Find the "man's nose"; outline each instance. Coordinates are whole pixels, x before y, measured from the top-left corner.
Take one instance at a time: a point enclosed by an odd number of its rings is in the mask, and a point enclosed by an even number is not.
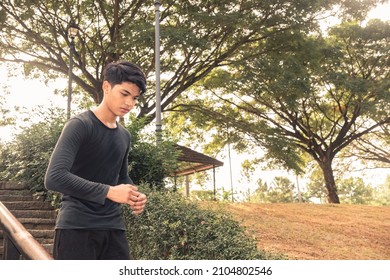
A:
[[[136,102],[137,101],[132,98],[127,99],[125,101],[125,105],[128,106],[134,106]]]

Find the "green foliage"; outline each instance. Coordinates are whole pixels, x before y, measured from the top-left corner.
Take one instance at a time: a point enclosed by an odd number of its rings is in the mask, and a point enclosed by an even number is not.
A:
[[[371,204],[373,197],[373,188],[365,184],[362,178],[355,178],[351,177],[346,179],[341,180],[338,184],[338,190],[341,203],[352,204]]]
[[[214,195],[214,191],[212,190],[192,190],[191,193],[191,197],[195,197],[196,199],[203,200],[213,200],[215,199]]]
[[[175,142],[167,133],[161,134],[161,140],[157,144],[156,134],[145,133],[144,129],[145,123],[145,119],[140,119],[132,118],[131,123],[127,128],[132,136],[132,148],[129,153],[129,174],[135,184],[148,183],[157,187],[160,188],[164,187],[164,178],[172,174],[178,168],[178,151],[175,147]]]
[[[299,174],[307,164],[308,156],[321,166],[329,202],[339,203],[331,161],[344,149],[359,139],[375,131],[381,126],[389,123],[388,111],[390,98],[388,73],[389,57],[389,35],[390,26],[388,22],[373,21],[363,26],[352,20],[335,27],[326,35],[312,33],[309,35],[301,30],[289,29],[287,33],[269,38],[260,44],[256,43],[245,51],[254,53],[261,48],[264,52],[231,67],[224,68],[225,71],[215,71],[205,79],[205,83],[199,83],[199,90],[194,92],[194,96],[183,101],[180,107],[183,119],[197,120],[208,119],[207,126],[217,131],[211,135],[216,143],[226,143],[226,127],[231,128],[238,137],[229,139],[230,144],[247,142],[249,150],[257,145],[265,149],[264,161],[269,162],[271,167],[276,166],[292,170]]]
[[[376,205],[389,206],[390,206],[390,175],[388,175],[385,182],[374,189],[374,194],[373,192],[374,200],[372,204]]]
[[[304,202],[309,202],[309,197],[308,193],[303,192],[299,193],[294,184],[293,184],[288,177],[276,176],[270,185],[260,179],[258,181],[258,187],[249,199],[251,202],[264,203],[283,203]]]
[[[366,184],[362,178],[358,177],[350,177],[348,178],[344,178],[337,180],[338,192],[341,203],[352,204],[381,205],[390,205],[390,189],[389,178],[384,184],[374,187]],[[309,178],[309,182],[307,184],[307,195],[310,197],[318,198],[322,201],[326,201],[326,192],[324,180],[321,176],[321,171],[319,168],[315,168],[312,172]]]
[[[15,181],[19,181],[27,183],[32,192],[38,195],[46,196],[46,190],[44,187],[44,177],[52,151],[62,130],[65,119],[62,111],[51,110],[48,112],[37,114],[43,114],[43,121],[23,128],[21,133],[18,134],[13,141],[4,145],[1,151],[0,176],[2,180]]]
[[[146,186],[141,189],[147,194],[148,200],[145,212],[138,216],[131,214],[128,207],[124,208],[125,217],[127,224],[129,244],[133,259],[166,260],[195,260],[199,259],[220,260],[239,260],[281,258],[280,256],[272,256],[256,248],[257,241],[252,237],[246,229],[242,227],[227,214],[219,210],[213,211],[200,208],[195,204],[186,200],[177,193],[165,191],[161,192],[148,190]]]
[[[307,184],[307,188],[309,196],[312,197],[320,199],[322,201],[326,201],[327,194],[325,186],[325,184],[321,169],[317,166],[316,166],[310,174],[309,178],[309,182]]]
[[[0,38],[0,60],[24,64],[25,75],[32,77],[44,76],[46,80],[53,79],[68,72],[70,40],[67,31],[69,20],[73,20],[80,29],[75,39],[74,73],[77,73],[74,80],[80,90],[89,95],[97,103],[103,98],[100,81],[102,68],[109,62],[120,59],[129,60],[141,66],[151,80],[149,88],[153,86],[154,60],[153,54],[155,9],[152,1],[122,1],[88,0],[84,1],[54,0],[49,1],[13,0],[1,0],[0,8]],[[379,0],[361,1],[313,0],[291,1],[280,0],[266,1],[240,1],[234,0],[204,1],[200,0],[186,1],[165,0],[162,4],[160,21],[161,29],[161,72],[167,74],[162,81],[162,108],[168,108],[181,94],[207,75],[214,69],[239,61],[249,61],[254,57],[267,51],[264,41],[286,36],[284,41],[280,39],[278,49],[287,41],[291,30],[298,29],[308,33],[317,27],[319,18],[336,7],[340,13],[347,11],[350,18],[362,15]],[[139,116],[153,116],[155,111],[154,90],[149,90],[140,104],[141,108]]]
[[[255,193],[251,194],[250,199],[249,197],[250,202],[259,203],[263,203],[268,202],[267,197],[268,186],[266,182],[264,182],[260,179],[258,179],[257,184],[258,187],[257,188],[254,192]]]
[[[5,94],[0,96],[0,127],[14,124],[15,120],[15,117],[13,117],[10,115],[11,111],[6,105],[6,92]],[[4,89],[0,89],[4,92],[7,90],[3,88]]]

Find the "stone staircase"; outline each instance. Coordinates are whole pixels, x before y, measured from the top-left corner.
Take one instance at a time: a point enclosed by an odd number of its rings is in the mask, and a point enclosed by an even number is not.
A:
[[[56,212],[49,202],[38,199],[33,196],[25,185],[11,182],[0,182],[0,200],[8,209],[30,233],[52,256],[55,222],[56,216]],[[2,260],[4,251],[3,244],[3,232],[0,227],[0,260]]]

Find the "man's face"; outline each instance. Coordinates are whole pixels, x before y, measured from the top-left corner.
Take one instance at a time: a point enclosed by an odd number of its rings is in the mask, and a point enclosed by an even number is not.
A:
[[[112,86],[105,80],[103,83],[104,97],[106,99],[106,103],[110,111],[116,116],[122,117],[126,114],[131,111],[136,104],[140,96],[140,89],[136,84],[132,83],[126,82]]]

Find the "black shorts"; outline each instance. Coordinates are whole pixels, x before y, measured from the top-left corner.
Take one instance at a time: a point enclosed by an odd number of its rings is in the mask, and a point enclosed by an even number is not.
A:
[[[126,232],[122,230],[100,230],[78,229],[57,229],[55,233],[53,253],[54,259],[59,260],[130,260],[129,248],[126,236]]]

